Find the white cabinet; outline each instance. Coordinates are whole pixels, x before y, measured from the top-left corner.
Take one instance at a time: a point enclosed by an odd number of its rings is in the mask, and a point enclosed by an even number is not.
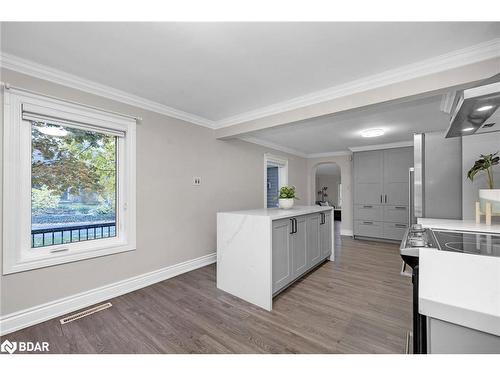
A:
[[[382,237],[383,231],[383,222],[379,221],[357,220],[355,220],[354,225],[354,235],[357,235],[365,237],[374,237],[378,238]]]
[[[272,275],[273,291],[278,290],[287,285],[292,280],[292,266],[291,237],[290,239],[291,233],[292,223],[291,219],[284,219],[282,220],[274,221],[272,225],[273,226],[272,231]]]
[[[413,164],[413,148],[398,148],[383,150],[383,204],[408,206],[408,177],[409,169]]]
[[[309,228],[308,221],[309,216],[300,216],[292,220],[295,220],[294,231],[291,235],[290,239],[292,252],[292,278],[294,279],[300,276],[307,270],[308,266],[308,260],[307,253],[310,249],[307,247],[308,243],[308,232]]]
[[[382,238],[394,240],[401,240],[405,232],[408,221],[408,170],[413,164],[413,147],[404,147],[391,149],[360,152],[354,153],[353,158],[354,192],[354,236]]]
[[[320,220],[319,232],[320,246],[320,258],[323,259],[330,256],[332,252],[332,235],[333,237],[332,228],[333,223],[332,220],[332,216],[331,212],[326,212],[319,215],[322,216],[322,220]]]
[[[307,255],[307,266],[310,267],[315,265],[319,261],[321,257],[320,240],[320,227],[322,220],[323,215],[321,214],[308,215],[307,218]]]
[[[332,251],[332,216],[331,212],[325,212],[299,216],[287,219],[273,221],[272,228],[272,286],[273,294],[277,293],[324,260],[330,256]]]
[[[271,310],[274,296],[326,259],[333,260],[333,211],[331,207],[308,206],[295,206],[292,210],[270,209],[260,209],[217,213],[217,288],[222,290],[267,310]]]
[[[354,191],[354,203],[365,205],[382,203],[383,195],[383,153],[377,150],[377,151],[360,152],[354,154],[354,180],[356,184],[356,188]]]

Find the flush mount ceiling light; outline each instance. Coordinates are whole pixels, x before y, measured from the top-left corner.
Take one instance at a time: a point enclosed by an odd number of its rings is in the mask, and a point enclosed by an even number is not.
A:
[[[362,137],[376,137],[384,135],[385,131],[383,129],[377,128],[374,128],[370,129],[366,129],[361,131],[360,133]]]
[[[489,110],[494,107],[492,106],[494,105],[487,105],[483,106],[479,108],[477,108],[477,111],[481,112]]]
[[[474,127],[466,127],[468,128],[464,128],[463,127],[462,132],[468,132],[474,130]]]
[[[57,126],[38,126],[37,128],[41,133],[52,136],[59,137],[63,137],[67,135],[68,133],[64,128]]]

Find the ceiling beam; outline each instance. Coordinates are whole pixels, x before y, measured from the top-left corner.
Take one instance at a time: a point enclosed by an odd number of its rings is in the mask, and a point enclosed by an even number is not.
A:
[[[365,90],[361,87],[359,91],[319,103],[312,104],[241,123],[216,129],[215,134],[217,139],[229,139],[260,130],[281,126],[297,122],[350,111],[355,109],[366,108],[384,103],[392,103],[405,102],[445,93],[451,90],[458,90],[475,84],[496,74],[500,71],[500,56],[441,71],[408,79],[399,76],[399,81],[394,82],[374,88]]]

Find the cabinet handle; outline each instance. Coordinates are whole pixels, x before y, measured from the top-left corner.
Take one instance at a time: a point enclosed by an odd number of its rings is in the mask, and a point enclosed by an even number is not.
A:
[[[297,233],[298,229],[297,224],[297,219],[296,218],[293,219],[294,221],[295,226],[294,233]]]
[[[363,208],[373,208],[373,206],[369,205],[364,205]]]
[[[387,193],[385,196],[385,203],[387,203]]]
[[[405,224],[395,224],[395,227],[400,228],[407,228],[407,225]]]
[[[370,221],[363,221],[363,225],[364,224],[372,225],[374,223]]]
[[[406,207],[404,206],[395,206],[395,209],[402,209],[406,210]]]
[[[381,193],[380,198],[380,203],[383,203],[383,196]]]
[[[291,223],[291,230],[290,234],[294,234],[294,219],[292,218],[290,219]]]

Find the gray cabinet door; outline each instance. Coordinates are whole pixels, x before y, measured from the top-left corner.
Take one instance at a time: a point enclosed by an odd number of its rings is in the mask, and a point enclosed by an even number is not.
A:
[[[408,207],[406,206],[400,206],[396,205],[394,206],[390,205],[386,205],[384,208],[383,219],[384,222],[395,223],[408,223]]]
[[[332,249],[332,214],[329,212],[324,213],[324,223],[320,225],[320,246],[321,260],[331,255]]]
[[[355,153],[353,157],[354,175],[354,204],[382,204],[383,176],[383,151],[379,150],[374,151],[360,152]]]
[[[383,222],[370,221],[362,220],[354,220],[354,235],[366,237],[383,237]]]
[[[282,220],[273,221],[272,228],[272,273],[273,293],[287,285],[292,279],[292,268],[291,237],[291,223],[290,219],[284,219]]]
[[[291,235],[290,239],[291,243],[292,257],[292,278],[296,278],[306,271],[308,266],[307,259],[306,249],[307,245],[307,238],[306,234],[307,230],[307,223],[306,216],[300,216],[295,218],[296,224],[295,233]]]
[[[355,219],[360,220],[383,221],[383,206],[379,205],[368,205],[354,205],[354,215]]]
[[[306,232],[307,238],[306,252],[307,256],[307,264],[308,268],[315,265],[321,259],[320,242],[320,214],[313,214],[307,216],[307,228]]]
[[[397,240],[400,241],[402,240],[407,229],[407,224],[401,223],[390,223],[386,222],[384,223],[383,224],[383,237],[387,239]]]
[[[383,200],[384,204],[395,205],[408,205],[408,171],[413,163],[413,150],[410,146],[403,148],[397,148],[385,150],[383,152],[384,167],[383,170],[383,191],[384,195]]]

